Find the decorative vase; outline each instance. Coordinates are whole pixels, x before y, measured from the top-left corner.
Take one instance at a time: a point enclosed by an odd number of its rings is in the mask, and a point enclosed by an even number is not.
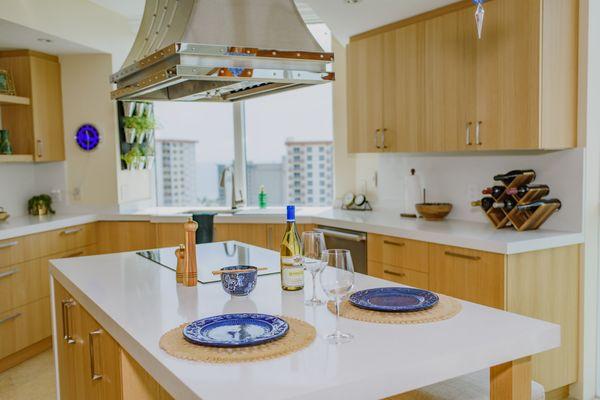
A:
[[[12,153],[12,147],[9,138],[9,131],[7,130],[2,129],[1,131],[0,129],[0,154],[9,155],[13,154]]]
[[[143,143],[146,136],[146,132],[139,132],[137,136],[137,142],[138,144],[142,144]]]
[[[135,102],[123,102],[124,114],[126,117],[130,117],[134,115],[136,104]]]
[[[136,116],[140,117],[143,116],[146,106],[146,104],[144,103],[135,103],[135,112]]]
[[[38,205],[37,203],[31,211],[31,214],[36,216],[40,216],[47,215],[48,213],[48,207],[44,204],[39,203]]]
[[[134,128],[126,128],[124,129],[125,133],[126,141],[128,144],[131,144],[135,142],[136,136],[136,129]]]
[[[146,156],[145,165],[146,169],[152,169],[154,163],[155,157],[153,156]]]

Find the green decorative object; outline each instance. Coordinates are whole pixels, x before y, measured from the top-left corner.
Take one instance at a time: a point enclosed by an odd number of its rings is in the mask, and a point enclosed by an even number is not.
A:
[[[34,215],[45,215],[49,213],[53,214],[56,212],[52,208],[52,199],[49,195],[45,194],[40,194],[42,195],[35,196],[28,200],[28,208],[29,214]]]
[[[264,185],[261,185],[259,194],[258,195],[258,204],[260,209],[265,209],[267,206],[267,194],[265,191]]]
[[[9,131],[7,130],[3,129],[1,130],[0,131],[0,154],[9,155],[13,154],[12,153],[12,147],[9,138]]]

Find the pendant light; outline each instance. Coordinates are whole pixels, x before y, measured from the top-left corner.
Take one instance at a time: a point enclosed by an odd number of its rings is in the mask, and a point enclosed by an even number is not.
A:
[[[484,19],[485,9],[484,11],[483,4],[484,0],[473,0],[473,3],[477,5],[477,7],[475,13],[475,19],[477,31],[478,39],[481,39]]]

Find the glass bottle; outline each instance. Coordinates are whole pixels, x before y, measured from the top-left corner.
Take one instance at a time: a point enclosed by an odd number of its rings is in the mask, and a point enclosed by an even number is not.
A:
[[[9,138],[9,134],[8,130],[6,130],[2,129],[1,131],[0,129],[0,154],[9,155],[13,154],[12,153],[12,147]]]

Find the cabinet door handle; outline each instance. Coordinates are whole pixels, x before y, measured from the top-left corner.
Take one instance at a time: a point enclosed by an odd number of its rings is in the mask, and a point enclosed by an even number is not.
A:
[[[37,139],[39,140],[36,140],[37,148],[37,156],[38,158],[42,158],[43,156],[43,143],[41,139]]]
[[[75,340],[72,337],[70,331],[70,317],[69,310],[75,305],[75,301],[72,299],[66,299],[62,301],[62,309],[63,331],[63,339],[69,344],[75,344]]]
[[[476,145],[480,145],[482,144],[480,140],[480,129],[482,122],[483,121],[478,121],[476,125],[475,134],[475,143]]]
[[[88,336],[89,342],[89,349],[91,372],[91,381],[99,380],[103,378],[102,374],[96,372],[95,365],[96,364],[95,360],[95,356],[94,337],[102,334],[102,329],[97,329],[97,330],[89,332]]]
[[[406,275],[405,273],[401,273],[388,270],[384,270],[383,272],[387,274],[396,276],[401,277],[406,277]]]
[[[375,131],[374,138],[375,142],[375,146],[378,150],[379,149],[381,148],[379,144],[379,135],[380,129],[376,129]]]
[[[83,228],[79,227],[77,228],[67,229],[62,231],[61,233],[64,235],[68,235],[75,234],[81,231],[82,231]]]
[[[465,129],[466,133],[466,145],[471,145],[471,130],[472,122],[468,122],[466,125]]]
[[[22,313],[18,312],[14,314],[0,319],[0,324],[2,324],[4,323],[15,319],[22,315]]]
[[[385,143],[385,132],[387,132],[387,130],[385,127],[384,130],[383,128],[381,132],[382,140],[382,147],[383,149],[387,149],[388,148],[386,144]]]
[[[448,256],[466,259],[476,261],[480,260],[482,258],[479,256],[474,256],[458,253],[450,251],[445,251],[444,254]]]
[[[0,243],[0,249],[3,249],[12,247],[17,246],[19,242],[17,241],[14,241],[10,242]]]
[[[400,247],[405,246],[405,243],[401,242],[400,243],[396,242],[388,241],[389,240],[384,240],[383,243],[389,245]]]
[[[0,273],[0,279],[8,277],[15,274],[19,272],[19,268],[14,268],[11,270]]]

